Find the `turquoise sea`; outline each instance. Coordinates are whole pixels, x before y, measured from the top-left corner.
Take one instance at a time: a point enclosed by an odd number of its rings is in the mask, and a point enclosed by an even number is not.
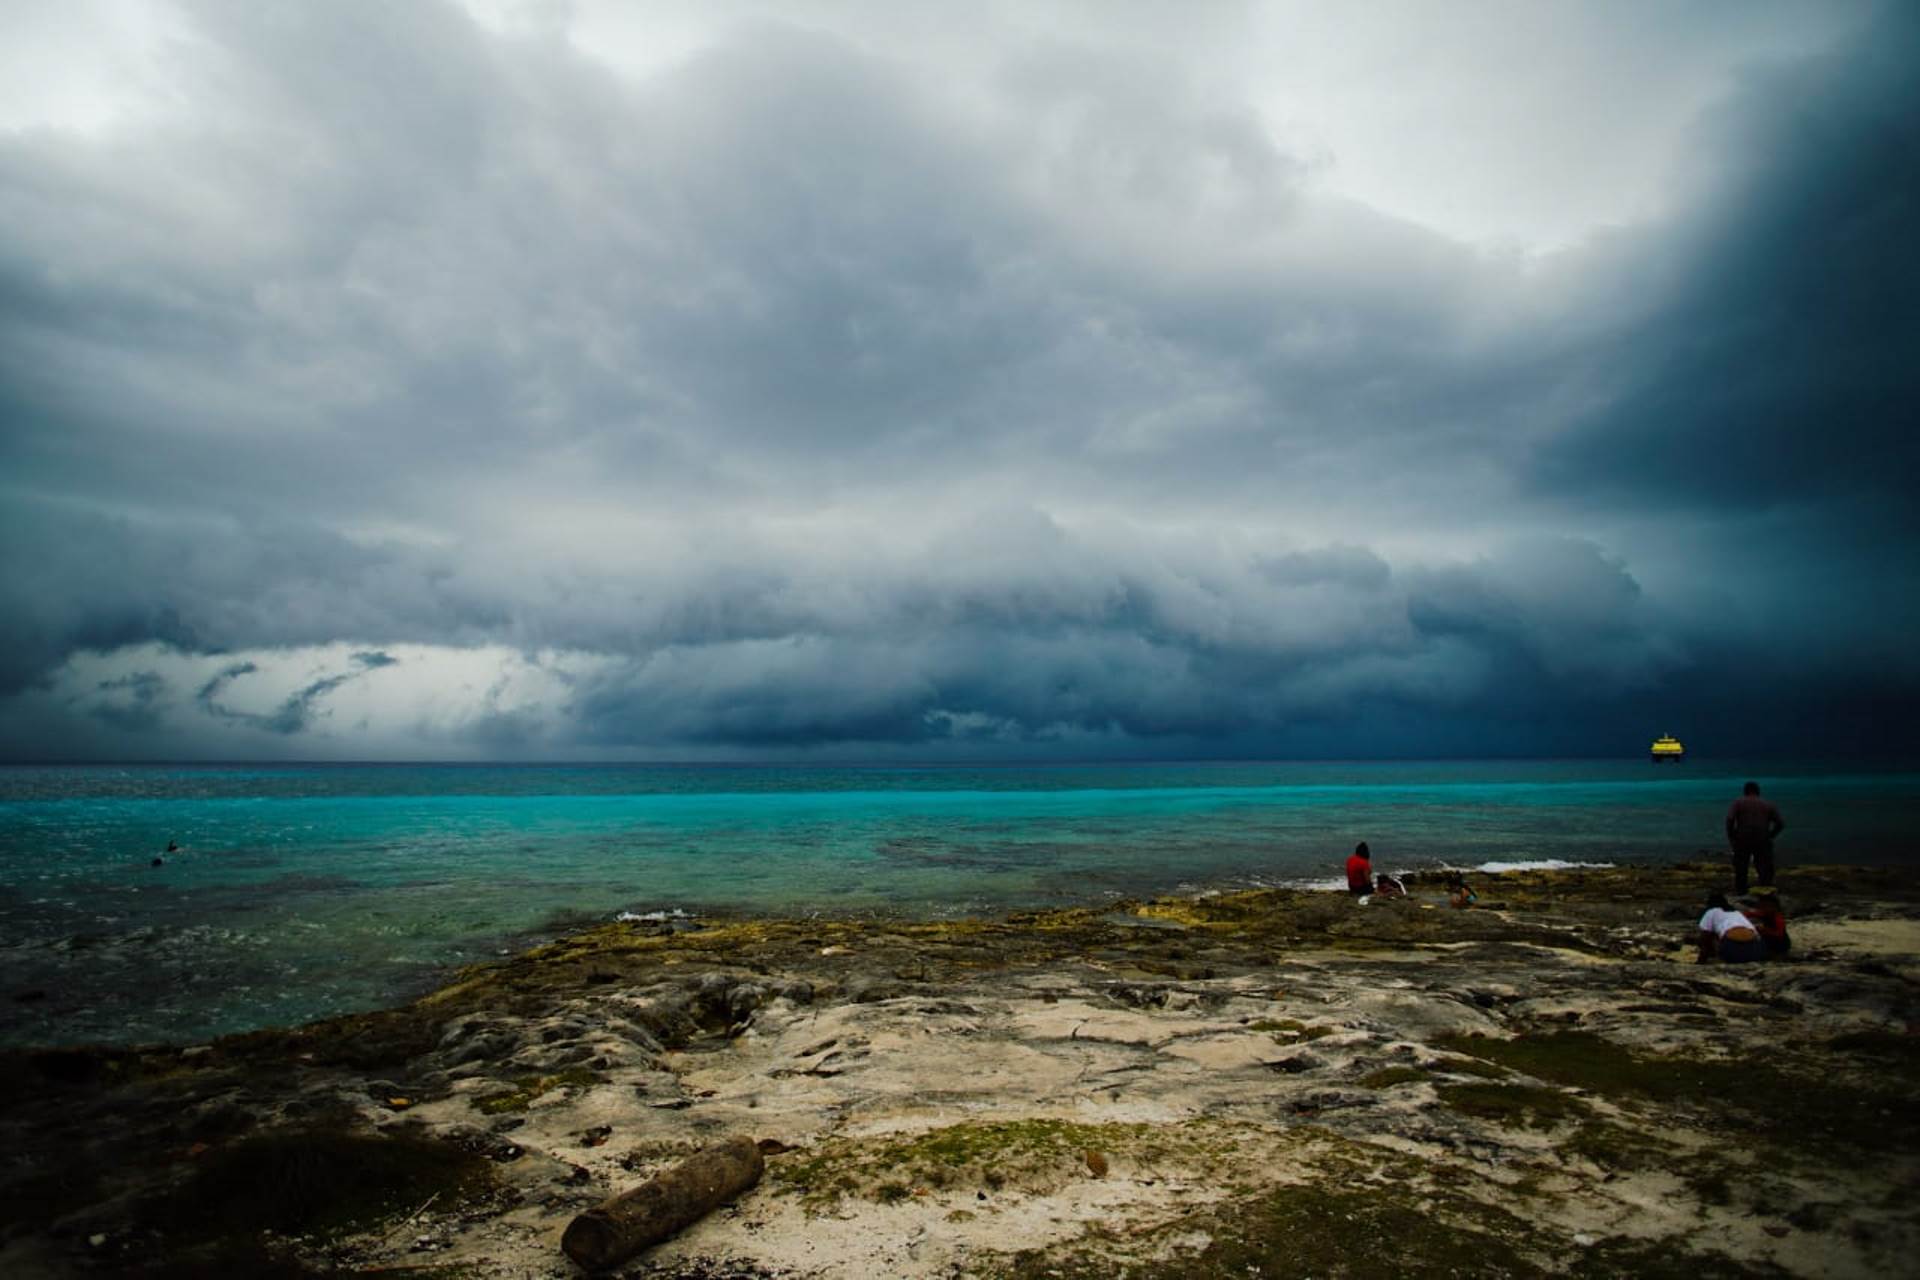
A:
[[[1667,861],[1719,848],[1721,814],[1746,777],[1758,778],[1786,815],[1781,861],[1920,862],[1909,833],[1920,777],[1912,762],[1873,767],[1726,761],[1657,766],[1638,761],[1231,763],[945,767],[302,765],[145,765],[0,767],[0,1044],[184,1040],[378,1006],[425,991],[455,968],[621,912],[889,914],[925,918],[999,914],[1022,907],[1244,885],[1332,881],[1355,840],[1367,838],[1382,869],[1567,861]],[[170,839],[182,847],[153,867]]]

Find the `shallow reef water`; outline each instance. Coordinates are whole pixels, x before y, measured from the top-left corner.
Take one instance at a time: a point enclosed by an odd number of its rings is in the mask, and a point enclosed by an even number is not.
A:
[[[918,768],[551,766],[119,766],[0,768],[0,951],[8,977],[0,996],[0,1044],[191,1039],[373,1007],[419,993],[459,967],[632,910],[952,919],[1163,894],[1332,881],[1354,840],[1368,838],[1382,870],[1683,859],[1718,845],[1720,813],[1745,776],[1760,776],[1789,815],[1782,859],[1893,863],[1915,855],[1902,826],[1920,776],[1897,768],[1844,770],[1813,764],[1691,761],[1683,770],[1619,761],[1142,764]]]

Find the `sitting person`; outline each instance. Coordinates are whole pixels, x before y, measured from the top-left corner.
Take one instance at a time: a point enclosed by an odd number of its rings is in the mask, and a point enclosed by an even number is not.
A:
[[[1762,887],[1756,894],[1753,908],[1746,913],[1760,937],[1766,959],[1784,958],[1790,951],[1791,943],[1786,926],[1786,919],[1776,892]]]
[[[1723,964],[1755,962],[1765,958],[1759,932],[1747,916],[1731,907],[1724,892],[1715,891],[1708,895],[1707,909],[1699,921],[1697,962],[1704,963],[1717,957]]]
[[[1364,897],[1372,894],[1374,885],[1369,846],[1363,841],[1356,846],[1354,853],[1346,860],[1346,875],[1349,892],[1356,897]]]
[[[1398,878],[1383,872],[1375,876],[1375,895],[1382,897],[1406,897],[1406,892],[1403,882]]]
[[[1447,883],[1449,903],[1454,909],[1464,909],[1470,907],[1477,899],[1477,894],[1473,891],[1460,874],[1456,872],[1450,875]]]

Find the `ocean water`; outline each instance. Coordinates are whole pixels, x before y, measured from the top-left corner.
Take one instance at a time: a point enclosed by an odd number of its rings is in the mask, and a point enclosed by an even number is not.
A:
[[[1720,848],[1723,809],[1746,777],[1758,778],[1786,815],[1781,862],[1920,862],[1908,825],[1920,790],[1920,769],[1724,761],[1657,767],[1638,761],[1159,764],[901,768],[367,765],[5,767],[0,783],[0,1044],[179,1041],[379,1006],[426,991],[456,968],[624,911],[877,914],[939,919],[1173,891],[1331,881],[1356,839],[1368,839],[1380,869],[1565,861],[1666,861]],[[152,867],[170,839],[182,848]]]

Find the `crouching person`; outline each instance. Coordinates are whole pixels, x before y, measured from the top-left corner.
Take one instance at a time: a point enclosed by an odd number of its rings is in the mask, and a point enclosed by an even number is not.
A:
[[[1704,963],[1716,959],[1729,964],[1761,961],[1764,957],[1764,950],[1759,931],[1747,916],[1731,907],[1724,892],[1716,891],[1707,896],[1707,909],[1698,924],[1698,963]]]

